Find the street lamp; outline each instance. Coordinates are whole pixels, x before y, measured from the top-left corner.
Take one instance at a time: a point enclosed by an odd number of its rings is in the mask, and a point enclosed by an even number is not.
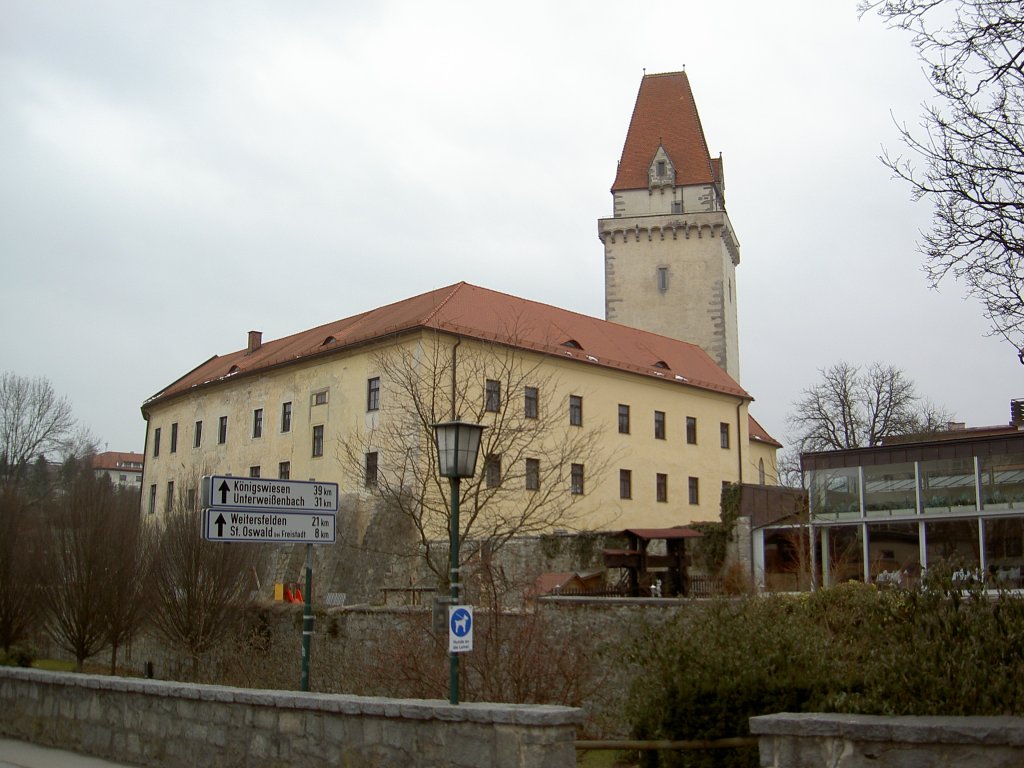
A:
[[[438,468],[440,476],[450,478],[451,514],[449,535],[450,551],[450,599],[452,607],[459,604],[459,509],[460,479],[474,476],[484,425],[454,420],[446,422],[434,424],[436,445],[438,456]],[[454,705],[458,705],[459,669],[458,653],[450,652],[449,673],[449,702]]]

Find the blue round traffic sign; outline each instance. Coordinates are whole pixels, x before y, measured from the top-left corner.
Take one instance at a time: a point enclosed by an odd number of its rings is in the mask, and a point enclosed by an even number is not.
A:
[[[457,608],[450,613],[450,630],[453,635],[460,638],[467,636],[472,631],[472,614],[464,608]]]

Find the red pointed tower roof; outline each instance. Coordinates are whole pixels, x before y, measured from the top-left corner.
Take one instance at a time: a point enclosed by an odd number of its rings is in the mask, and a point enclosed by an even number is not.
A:
[[[686,72],[669,73],[645,75],[642,79],[612,190],[648,189],[648,171],[659,145],[663,145],[676,171],[676,182],[679,186],[721,182],[721,159],[712,160],[707,145]]]

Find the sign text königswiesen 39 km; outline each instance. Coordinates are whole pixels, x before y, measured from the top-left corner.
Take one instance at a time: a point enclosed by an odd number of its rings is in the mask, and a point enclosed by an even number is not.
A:
[[[267,479],[216,475],[203,477],[203,507],[211,509],[250,509],[290,511],[325,512],[335,513],[338,509],[338,483]]]
[[[202,485],[203,538],[213,541],[235,541],[293,543],[334,543],[336,539],[335,519],[338,506],[338,484],[334,483],[225,476],[204,476]]]

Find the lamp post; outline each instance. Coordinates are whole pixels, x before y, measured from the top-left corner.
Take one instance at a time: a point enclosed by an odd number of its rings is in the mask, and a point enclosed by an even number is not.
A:
[[[461,479],[474,476],[482,433],[485,426],[457,420],[434,424],[439,473],[443,477],[448,477],[450,482],[451,514],[449,535],[450,551],[450,600],[452,606],[459,604],[459,500]],[[459,662],[457,653],[449,652],[449,702],[454,705],[459,704]]]

